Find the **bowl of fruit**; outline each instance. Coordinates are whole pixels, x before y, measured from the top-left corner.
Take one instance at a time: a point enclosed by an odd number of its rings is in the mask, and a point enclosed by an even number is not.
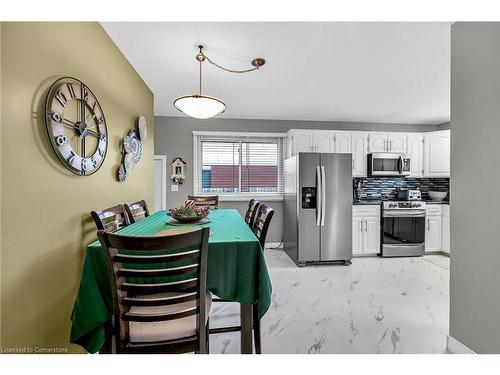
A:
[[[208,215],[209,211],[209,206],[196,206],[194,201],[190,200],[186,200],[184,205],[178,208],[173,208],[169,210],[169,215],[174,219],[180,222],[185,223],[193,223],[199,221],[203,219]]]

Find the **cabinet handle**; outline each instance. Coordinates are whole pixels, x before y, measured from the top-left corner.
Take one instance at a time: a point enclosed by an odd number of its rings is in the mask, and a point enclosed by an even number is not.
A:
[[[392,151],[392,142],[393,141],[389,140],[389,151]]]
[[[367,232],[367,220],[366,219],[364,220],[365,226],[365,232]]]
[[[352,169],[354,172],[354,157],[352,160]]]
[[[363,232],[363,223],[362,225],[363,221],[364,220],[360,220],[360,231]]]

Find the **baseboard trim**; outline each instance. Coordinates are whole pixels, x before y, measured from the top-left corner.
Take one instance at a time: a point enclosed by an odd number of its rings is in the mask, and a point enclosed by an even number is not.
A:
[[[447,349],[451,352],[455,354],[476,354],[475,352],[466,346],[456,339],[451,336],[447,335]]]
[[[283,248],[282,243],[283,242],[266,242],[265,247],[267,249],[273,248],[277,248],[281,249]]]
[[[442,251],[427,251],[423,253],[425,254],[423,255],[441,255],[445,256],[450,257],[450,254],[446,252]]]

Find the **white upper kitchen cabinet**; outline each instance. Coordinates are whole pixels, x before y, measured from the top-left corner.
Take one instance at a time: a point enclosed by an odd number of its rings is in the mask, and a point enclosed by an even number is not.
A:
[[[383,152],[406,153],[407,151],[407,135],[404,133],[384,133],[370,132],[369,141],[369,152]]]
[[[292,130],[288,132],[288,148],[287,153],[289,157],[296,155],[300,152],[313,152],[313,146],[314,138],[313,131],[301,130]]]
[[[388,137],[387,133],[382,133],[370,132],[369,135],[369,151],[370,153],[375,152],[388,152]]]
[[[407,135],[403,133],[384,133],[370,132],[369,141],[369,152],[383,152],[406,153],[407,151]]]
[[[410,177],[423,177],[423,135],[417,133],[415,134],[409,134],[407,138],[407,153],[410,157]]]
[[[444,131],[440,131],[427,133],[424,136],[424,177],[450,177],[450,133],[449,129]]]
[[[313,134],[313,147],[312,145],[313,152],[328,153],[335,153],[335,133],[331,131],[314,131]]]
[[[352,167],[353,177],[367,177],[367,153],[372,152],[385,152],[404,153],[410,155],[410,177],[450,177],[450,130],[421,133],[377,132],[368,131],[364,132],[355,131],[313,130],[293,129],[288,132],[287,158],[301,152],[352,153]]]
[[[335,133],[335,151],[333,152],[340,153],[351,153],[351,133],[349,132],[344,132],[340,133]]]
[[[401,153],[407,153],[407,135],[402,133],[389,133],[388,136],[388,152]]]
[[[356,133],[352,133],[351,140],[352,161],[353,165],[353,172],[352,170],[353,177],[367,177],[367,164],[368,142],[368,133]]]

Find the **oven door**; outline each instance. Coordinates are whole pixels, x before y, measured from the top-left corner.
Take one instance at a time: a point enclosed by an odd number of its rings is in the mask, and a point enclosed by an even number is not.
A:
[[[397,254],[400,255],[419,255],[424,246],[425,238],[425,209],[418,210],[412,209],[404,209],[392,210],[388,209],[383,211],[382,218],[382,251],[390,249],[403,249],[418,248],[419,254],[407,253],[409,254]]]

